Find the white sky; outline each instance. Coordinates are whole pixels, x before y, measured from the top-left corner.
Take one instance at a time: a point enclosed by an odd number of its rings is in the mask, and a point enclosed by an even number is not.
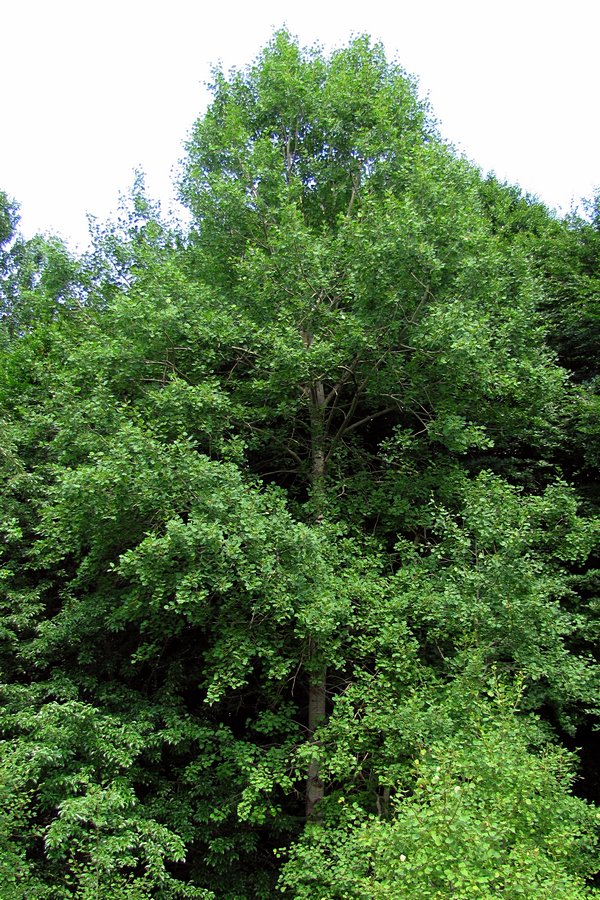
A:
[[[419,78],[422,95],[428,95],[443,134],[481,166],[541,197],[548,205],[568,210],[571,201],[590,196],[600,183],[600,119],[597,96],[600,85],[600,0],[370,0],[301,0],[297,3],[179,0],[0,0],[2,94],[0,120],[0,186],[21,204],[21,227],[27,237],[37,231],[58,233],[73,243],[86,244],[88,211],[102,220],[116,209],[119,193],[128,192],[136,166],[146,170],[149,193],[169,205],[172,169],[183,155],[182,142],[209,99],[204,86],[214,62],[242,66],[254,59],[275,28],[285,23],[304,45],[318,41],[327,47],[344,45],[352,34],[365,32],[384,41],[389,56]]]

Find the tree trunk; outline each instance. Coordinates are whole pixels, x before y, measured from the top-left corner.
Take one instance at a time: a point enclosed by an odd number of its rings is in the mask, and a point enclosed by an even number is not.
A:
[[[315,522],[321,522],[325,512],[325,480],[326,458],[324,443],[325,437],[325,426],[324,421],[325,403],[324,384],[318,379],[311,388],[310,396],[311,446],[312,463],[311,472],[312,501]],[[326,716],[326,698],[327,672],[325,666],[319,666],[315,669],[314,664],[318,656],[318,650],[312,638],[309,643],[309,662],[308,730],[310,739],[313,739],[316,729]],[[306,820],[318,821],[320,817],[318,806],[324,795],[324,788],[319,771],[320,767],[318,758],[315,754],[308,767],[306,790]]]
[[[310,394],[311,458],[311,475],[312,501],[315,522],[320,522],[325,512],[325,483],[326,463],[325,440],[325,395],[323,382],[319,380],[311,387]]]
[[[308,726],[309,734],[312,740],[316,729],[326,716],[326,670],[323,666],[319,672],[310,672],[308,708]],[[324,786],[319,773],[320,767],[318,758],[316,754],[311,760],[308,768],[306,790],[306,820],[319,821],[320,813],[318,806],[324,795]],[[314,646],[311,640],[309,651],[312,658],[314,652]]]

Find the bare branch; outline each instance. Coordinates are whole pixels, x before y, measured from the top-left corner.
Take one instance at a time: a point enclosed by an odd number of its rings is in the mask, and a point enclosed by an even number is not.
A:
[[[357,186],[354,178],[352,179],[353,183],[351,195],[346,215],[349,217],[351,213],[354,203],[357,191]]]
[[[353,397],[349,408],[340,426],[332,440],[329,451],[326,457],[326,463],[330,458],[332,452],[339,440],[346,430],[348,424],[355,412],[358,404],[360,394],[357,389]]]
[[[144,359],[143,361],[146,366],[155,365],[162,366],[165,371],[163,374],[163,379],[167,369],[170,369],[178,375],[182,379],[189,383],[187,376],[183,373],[176,367],[174,363],[169,360],[154,360]]]
[[[237,345],[232,345],[232,349],[235,350],[242,352],[248,355],[258,356],[257,352],[244,347],[236,346]]]
[[[398,410],[398,405],[394,405],[385,408],[377,412],[364,417],[346,428],[344,433],[347,433],[373,420]]]
[[[327,406],[332,398],[336,397],[342,387],[352,378],[355,380],[355,369],[360,361],[360,356],[357,354],[352,361],[349,366],[342,364],[337,367],[345,372],[339,380],[331,389],[325,397],[325,406]]]
[[[288,454],[294,459],[296,460],[299,466],[303,466],[303,461],[301,457],[294,451],[290,449],[292,448],[286,447],[285,449]]]

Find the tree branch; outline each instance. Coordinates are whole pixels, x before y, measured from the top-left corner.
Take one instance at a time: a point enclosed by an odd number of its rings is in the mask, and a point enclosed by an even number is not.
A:
[[[331,389],[325,397],[324,403],[327,407],[332,397],[337,395],[340,389],[353,377],[355,381],[355,369],[360,361],[360,356],[357,354],[348,367],[342,364],[338,366],[339,369],[343,369],[345,373],[335,385]]]
[[[394,405],[364,417],[346,428],[345,433],[353,430],[373,420],[382,416],[398,410],[398,405]]]

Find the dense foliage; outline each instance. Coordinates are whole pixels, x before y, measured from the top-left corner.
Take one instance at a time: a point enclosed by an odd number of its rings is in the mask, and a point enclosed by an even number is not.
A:
[[[0,194],[2,554],[0,610],[1,713],[0,894],[6,900],[293,897],[304,898],[582,898],[595,895],[598,770],[578,763],[590,759],[598,713],[598,390],[599,204],[588,218],[557,219],[541,204],[479,172],[444,144],[408,76],[363,37],[326,58],[280,31],[248,70],[215,74],[212,103],[191,134],[180,191],[194,218],[186,234],[165,224],[137,181],[128,214],[96,235],[93,251],[77,260],[56,240],[19,238],[16,205]]]

